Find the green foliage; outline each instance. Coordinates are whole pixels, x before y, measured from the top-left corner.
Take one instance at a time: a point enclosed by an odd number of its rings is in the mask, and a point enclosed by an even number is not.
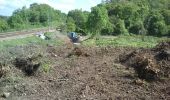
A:
[[[112,24],[113,28],[112,32],[108,33],[109,34],[113,35],[125,33],[140,34],[151,35],[158,36],[167,35],[169,29],[167,28],[170,23],[170,15],[169,8],[170,10],[169,4],[170,6],[170,1],[168,0],[103,0],[103,3],[97,6],[103,6],[107,9],[110,23]],[[125,22],[121,22],[120,20],[124,21]]]
[[[116,25],[114,26],[116,26],[115,30],[115,34],[120,35],[129,35],[128,31],[125,27],[125,25],[124,20],[118,19],[118,21]]]
[[[20,39],[16,39],[10,40],[0,41],[0,50],[1,50],[5,49],[9,47],[22,46],[30,44],[34,44],[44,46],[49,45],[49,44],[53,46],[57,46],[62,44],[62,41],[59,40],[55,38],[54,40],[53,37],[55,37],[55,33],[46,33],[46,35],[50,38],[52,39],[48,40],[44,40],[38,37],[34,36],[24,38]]]
[[[66,14],[65,14],[58,10],[54,10],[53,8],[46,4],[39,4],[35,3],[30,5],[30,8],[23,7],[22,9],[18,9],[13,12],[12,17],[11,15],[8,19],[8,23],[10,27],[10,28],[15,29],[26,29],[33,26],[41,26],[39,27],[46,26],[53,26],[53,27],[60,24],[64,23],[66,20]]]
[[[114,30],[113,26],[109,21],[105,28],[104,27],[101,31],[101,35],[112,35],[112,33]]]
[[[132,25],[129,29],[129,33],[132,33],[137,35],[141,34],[139,35],[143,34],[146,35],[146,30],[145,29],[142,21],[138,21]]]
[[[131,36],[127,36],[119,35],[121,36],[113,37],[115,36],[111,36],[108,38],[102,38],[102,37],[97,40],[92,39],[87,41],[83,42],[84,45],[89,46],[97,45],[98,46],[106,46],[121,47],[119,46],[126,47],[135,47],[139,48],[140,47],[151,48],[157,45],[159,42],[164,41],[170,41],[170,39],[166,38],[161,38],[150,36],[136,36],[138,35]]]
[[[51,63],[49,61],[45,61],[43,62],[42,63],[42,68],[45,73],[48,73],[49,72],[51,67]]]
[[[24,21],[23,20],[20,15],[16,15],[18,14],[14,15],[11,17],[10,18],[8,22],[11,28],[17,28],[15,29],[23,28]]]
[[[75,31],[80,33],[85,34],[86,32],[86,24],[89,14],[90,13],[86,11],[82,11],[80,8],[80,10],[76,9],[77,10],[72,10],[68,12],[68,19],[70,17],[75,21],[76,29]]]
[[[77,9],[69,11],[67,15],[58,10],[53,9],[53,8],[46,4],[39,4],[35,3],[30,5],[30,8],[23,7],[22,9],[18,9],[13,12],[13,15],[8,18],[1,16],[4,18],[8,20],[8,24],[0,19],[0,31],[3,31],[9,29],[8,26],[13,29],[19,29],[17,30],[35,27],[50,26],[61,27],[62,25],[62,30],[66,30],[67,27],[67,32],[74,31],[81,34],[81,35],[85,35],[90,34],[92,37],[102,35],[130,35],[128,34],[142,35],[162,36],[170,34],[169,33],[170,17],[170,0],[102,0],[102,3],[92,8],[91,7],[91,12],[84,11]]]
[[[8,29],[9,28],[8,25],[7,21],[1,18],[0,19],[0,32],[2,32]]]
[[[168,25],[170,25],[170,10],[164,10],[161,12],[164,17],[165,23]]]
[[[67,23],[67,32],[73,32],[77,29],[76,28],[75,22],[72,17],[68,17],[67,20],[66,25]]]
[[[110,21],[114,27],[114,31],[112,32],[114,35],[119,34],[126,33],[127,36],[127,33],[131,33],[138,34],[142,32],[146,32],[145,28],[144,30],[143,22],[148,13],[149,9],[147,5],[148,4],[146,4],[141,1],[137,1],[139,0],[131,2],[127,1],[122,2],[114,1],[115,0],[111,1],[113,3],[110,3],[106,4],[106,8],[107,8]],[[121,20],[125,21],[123,22],[119,21]]]
[[[151,13],[147,18],[145,22],[145,26],[148,31],[148,34],[151,35],[157,36],[166,35],[167,33],[167,27],[165,23],[164,18],[158,11],[155,11]]]
[[[28,18],[30,23],[33,25],[39,24],[39,12],[37,11],[31,11],[30,14],[29,18]]]
[[[109,24],[109,19],[107,11],[105,7],[101,6],[99,7],[95,7],[90,10],[92,10],[90,14],[87,22],[87,26],[88,30],[92,33],[92,38],[94,36],[98,36],[102,30],[108,27],[107,24]]]
[[[151,9],[167,9],[169,7],[170,1],[168,0],[147,0],[149,4]]]

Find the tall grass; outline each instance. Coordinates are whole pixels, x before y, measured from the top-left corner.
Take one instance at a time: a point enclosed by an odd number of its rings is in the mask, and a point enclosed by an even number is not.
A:
[[[102,37],[97,40],[93,40],[93,39],[83,42],[84,45],[89,45],[104,46],[113,46],[118,47],[116,46],[129,47],[142,47],[149,48],[153,47],[159,43],[159,42],[164,41],[170,41],[170,39],[165,37],[159,38],[160,37],[144,36],[116,36],[118,37],[108,38],[102,38]]]

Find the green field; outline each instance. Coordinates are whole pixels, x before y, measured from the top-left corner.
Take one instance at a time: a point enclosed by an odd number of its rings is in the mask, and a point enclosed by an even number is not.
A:
[[[24,38],[16,39],[8,40],[0,41],[0,50],[5,49],[9,47],[22,46],[31,44],[44,45],[49,45],[47,44],[54,46],[56,46],[62,44],[62,42],[61,41],[57,39],[53,39],[53,38],[55,34],[56,33],[46,33],[46,37],[47,36],[52,39],[47,40],[44,40],[36,36],[33,36]]]
[[[159,37],[145,36],[116,36],[118,37],[109,38],[105,38],[101,37],[97,40],[93,39],[88,40],[83,42],[82,44],[86,46],[113,46],[118,47],[116,46],[129,47],[142,47],[149,48],[153,47],[157,44],[162,41],[170,41],[170,39],[166,37],[158,38]],[[53,38],[55,34],[53,33],[46,33],[46,35],[52,39],[48,40],[44,40],[38,37],[34,36],[18,39],[8,40],[0,41],[0,50],[5,49],[9,47],[22,46],[31,44],[44,45],[49,45],[47,44],[54,46],[61,45],[62,43],[62,41],[58,39],[53,39]]]
[[[110,38],[103,38],[101,37],[97,40],[91,39],[82,43],[85,45],[90,46],[94,45],[99,46],[113,46],[118,47],[116,46],[127,47],[140,47],[149,48],[153,47],[159,43],[159,42],[166,41],[170,41],[170,39],[166,37],[158,38],[160,37],[146,36],[121,36],[121,35],[116,37]]]

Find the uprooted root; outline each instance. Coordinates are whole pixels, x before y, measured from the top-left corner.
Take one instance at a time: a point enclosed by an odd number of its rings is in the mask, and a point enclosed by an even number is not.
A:
[[[167,43],[162,43],[158,44],[155,48],[151,49],[141,49],[137,50],[125,55],[121,55],[119,58],[119,61],[126,66],[131,67],[129,66],[134,67],[137,73],[139,78],[149,80],[155,80],[159,79],[163,77],[169,77],[170,71],[170,44],[169,42]]]
[[[136,55],[135,58],[136,60],[133,65],[135,68],[138,74],[139,78],[152,80],[157,78],[158,76],[158,74],[160,71],[155,61],[151,57],[147,57],[147,56],[145,53],[144,55],[140,54],[138,55]]]
[[[155,46],[155,48],[153,48],[153,50],[158,51],[166,50],[170,50],[170,41],[168,42],[162,42]]]
[[[157,65],[155,60],[147,53],[143,54],[145,53],[140,53],[135,51],[131,53],[127,55],[126,55],[125,59],[120,59],[120,62],[124,64],[129,67],[130,66],[134,67],[135,69],[138,74],[139,78],[150,80],[156,79],[158,77],[159,69]]]

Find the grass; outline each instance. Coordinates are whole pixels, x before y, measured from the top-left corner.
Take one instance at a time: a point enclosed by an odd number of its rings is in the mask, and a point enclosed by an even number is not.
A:
[[[22,38],[20,39],[16,39],[8,40],[0,41],[0,50],[3,50],[10,47],[21,46],[27,45],[30,44],[45,45],[49,45],[47,44],[55,46],[62,44],[62,42],[61,41],[56,39],[44,40],[40,38],[35,36],[31,36],[31,37]],[[51,38],[54,37],[52,36],[56,34],[53,33],[47,33],[46,35]]]
[[[43,72],[48,73],[50,70],[52,63],[49,61],[44,61],[42,64],[42,66]]]
[[[38,59],[41,59],[36,61],[41,62],[42,71],[46,73],[48,73],[53,63],[52,63],[50,58],[48,58],[48,54],[46,52],[47,46],[52,46],[56,47],[62,44],[63,42],[60,40],[56,38],[56,33],[52,33],[48,32],[49,33],[45,33],[45,37],[46,36],[50,38],[49,40],[44,40],[36,36],[34,36],[23,38],[8,40],[0,41],[0,63],[11,64],[12,64],[13,60],[18,57],[22,58],[26,58],[38,55],[40,54],[43,55],[41,58]]]
[[[170,41],[170,39],[165,37],[160,38],[156,37],[148,36],[116,36],[118,37],[108,38],[103,38],[101,37],[97,40],[92,39],[87,41],[83,42],[84,45],[90,46],[94,45],[99,46],[110,46],[119,47],[117,46],[126,47],[140,47],[149,48],[153,47],[159,43],[159,42],[164,41]]]

